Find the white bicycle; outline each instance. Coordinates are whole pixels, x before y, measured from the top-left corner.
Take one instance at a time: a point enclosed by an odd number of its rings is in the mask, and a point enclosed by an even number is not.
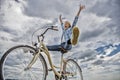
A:
[[[77,62],[72,59],[63,59],[63,57],[64,53],[68,53],[62,48],[61,49],[61,59],[60,66],[55,66],[52,62],[49,51],[48,50],[44,43],[44,39],[45,35],[44,35],[47,31],[51,29],[52,30],[58,30],[51,27],[49,27],[41,34],[37,36],[39,45],[39,47],[36,46],[35,48],[28,45],[19,45],[11,48],[7,51],[5,52],[0,61],[0,80],[46,80],[47,74],[48,76],[48,71],[53,71],[53,72],[55,76],[55,80],[83,80],[82,71],[80,67],[77,63]],[[52,69],[48,69],[46,62],[46,61],[43,56],[43,54],[47,54],[46,55],[48,59],[49,64],[51,68]],[[56,70],[56,68],[59,68],[59,71]]]

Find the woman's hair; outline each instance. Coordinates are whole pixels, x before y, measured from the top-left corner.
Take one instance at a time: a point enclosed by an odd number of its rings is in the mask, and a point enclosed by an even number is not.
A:
[[[69,21],[65,21],[65,23],[69,24],[69,27],[71,27],[71,25]]]

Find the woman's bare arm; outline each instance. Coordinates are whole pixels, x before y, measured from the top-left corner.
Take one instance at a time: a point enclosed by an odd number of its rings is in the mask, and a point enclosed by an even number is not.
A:
[[[63,22],[61,16],[63,15],[60,15],[59,18],[61,25]]]

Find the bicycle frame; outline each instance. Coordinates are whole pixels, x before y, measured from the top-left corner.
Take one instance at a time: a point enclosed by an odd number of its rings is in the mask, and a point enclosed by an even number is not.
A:
[[[35,54],[34,55],[32,60],[31,61],[28,65],[26,69],[30,69],[32,66],[36,61],[39,57],[39,54],[41,54],[41,52],[44,52],[46,55],[48,59],[49,63],[50,66],[55,75],[56,75],[60,78],[62,74],[63,68],[63,62],[65,62],[65,60],[63,58],[63,54],[61,54],[61,58],[60,67],[60,73],[56,71],[55,67],[56,69],[57,67],[53,65],[50,55],[50,54],[47,48],[43,42],[43,40],[40,40],[38,35],[38,41],[40,44],[39,45],[39,49],[37,53]],[[46,31],[47,33],[48,28],[47,30],[43,33],[44,35]],[[43,36],[43,38],[44,38],[44,37]]]
[[[43,47],[40,48],[47,56],[49,63],[49,64],[55,75],[57,75],[60,79],[62,70],[62,64],[64,60],[63,61],[63,56],[61,56],[60,71],[60,73],[59,73],[55,70],[56,66],[54,66],[51,59],[50,54],[47,48],[43,43],[42,41],[41,46]]]

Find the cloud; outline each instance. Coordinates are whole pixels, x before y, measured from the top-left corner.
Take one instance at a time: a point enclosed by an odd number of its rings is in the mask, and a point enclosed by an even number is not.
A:
[[[70,56],[74,58],[77,58],[78,60],[79,65],[81,66],[83,71],[83,75],[86,80],[94,80],[98,79],[103,80],[118,80],[120,79],[119,75],[120,71],[119,72],[120,58],[119,53],[117,53],[111,56],[107,56],[117,48],[113,47],[112,47],[108,49],[103,49],[107,55],[100,55],[94,50],[99,47],[103,47],[111,43],[111,44],[116,45],[114,44],[119,44],[120,40],[120,28],[119,23],[120,19],[119,18],[120,14],[119,13],[120,9],[119,5],[120,1],[118,0],[110,0],[112,1],[106,0],[103,1],[99,0],[92,0],[94,1],[86,0],[56,0],[50,1],[44,0],[20,0],[18,4],[13,0],[8,1],[8,0],[2,1],[2,6],[0,6],[0,47],[0,56],[9,48],[15,45],[22,44],[30,44],[31,36],[33,32],[37,29],[42,27],[43,25],[50,24],[54,24],[54,23],[59,25],[58,18],[59,14],[61,14],[71,22],[74,18],[79,7],[80,2],[81,3],[85,3],[86,7],[86,9],[85,10],[81,12],[77,25],[80,29],[81,33],[79,43],[75,46],[73,46],[73,49],[66,54],[64,55]],[[51,31],[46,34],[49,35],[46,39],[45,43],[55,44],[56,41],[57,45],[61,41],[57,42],[59,39],[60,41],[61,30],[59,34],[59,32],[53,32]],[[52,55],[52,57],[56,58],[54,60],[58,59],[60,56],[60,54],[55,55],[56,53],[55,51]],[[40,34],[43,30],[40,29],[35,35]],[[56,20],[55,22],[52,20]],[[57,63],[57,61],[54,62]]]
[[[113,21],[113,17],[107,16],[114,12],[113,7],[114,9],[114,6],[110,8],[109,8],[109,6],[107,6],[109,1],[107,0],[103,1],[97,0],[99,1],[93,0],[95,1],[90,1],[86,0],[85,2],[83,0],[83,3],[87,3],[86,4],[86,10],[85,10],[81,13],[80,18],[78,22],[78,24],[81,30],[82,30],[81,35],[81,41],[88,40],[89,40],[90,37],[92,39],[90,40],[97,38],[97,41],[95,42],[99,41],[103,41],[105,39],[108,41],[115,41],[116,38],[118,42],[119,40],[119,38],[113,36],[116,36],[119,34],[115,34],[119,32],[119,30],[116,25],[113,25],[112,21]],[[78,2],[77,4],[77,5],[81,3],[80,2],[82,3],[82,1],[79,2],[79,1],[72,1],[73,0],[69,1],[70,0],[62,1],[58,0],[52,1],[48,3],[45,2],[47,1],[38,0],[40,1],[35,0],[35,1],[30,0],[28,1],[27,2],[27,6],[23,7],[25,8],[24,13],[25,15],[37,17],[41,17],[45,19],[48,18],[46,19],[52,18],[50,19],[54,18],[59,17],[57,16],[61,13],[65,13],[64,14],[71,22],[73,17],[74,18],[74,16],[78,9],[78,6],[74,6],[74,8],[72,3],[73,2],[73,3]],[[113,28],[112,31],[114,30],[114,33],[113,32],[111,33],[111,28],[109,28],[109,25],[112,25],[114,26],[114,29]],[[112,4],[117,2],[116,1],[112,1],[110,5],[114,5]],[[107,36],[109,35],[110,33],[112,36],[108,36],[111,38],[106,37]],[[113,37],[115,38],[112,39],[112,37]],[[103,7],[107,7],[108,8],[106,8]],[[104,11],[103,11],[104,9],[106,10]],[[106,12],[107,10],[109,11],[107,12]],[[110,9],[112,10],[108,10]],[[71,15],[72,17],[70,17]],[[87,4],[88,3],[90,4]],[[42,5],[39,5],[40,4]],[[67,5],[68,4],[70,5]],[[117,7],[118,9],[118,6]]]
[[[83,32],[80,38],[80,41],[87,41],[91,40],[91,37],[93,39],[94,37],[94,39],[103,33],[105,30],[101,29],[102,30],[98,29],[100,30],[97,29],[93,31],[89,31]]]
[[[24,13],[30,16],[40,17],[45,18],[52,18],[57,17],[60,13],[69,14],[69,11],[70,9],[68,5],[68,1],[66,0],[66,2],[65,0],[63,5],[63,2],[63,1],[59,0],[55,0],[47,2],[49,1],[45,0],[45,1],[40,0],[36,0],[32,1],[34,0],[30,0],[28,1],[28,5],[29,6],[25,7],[25,9]]]
[[[119,21],[120,19],[118,17],[120,16],[119,12],[120,14],[120,7],[119,9],[120,4],[119,6],[120,1],[118,0],[114,0],[108,1],[110,0],[101,1],[99,0],[93,7],[88,10],[93,13],[94,13],[99,16],[103,16],[111,18],[111,21],[108,22],[106,26],[107,28],[108,30],[109,28],[109,31],[107,35],[110,34],[114,35],[114,36],[118,37],[120,31],[118,30],[120,30]],[[119,39],[120,41],[120,38],[118,38]]]
[[[103,60],[98,60],[94,62],[93,65],[101,65],[103,62]]]

